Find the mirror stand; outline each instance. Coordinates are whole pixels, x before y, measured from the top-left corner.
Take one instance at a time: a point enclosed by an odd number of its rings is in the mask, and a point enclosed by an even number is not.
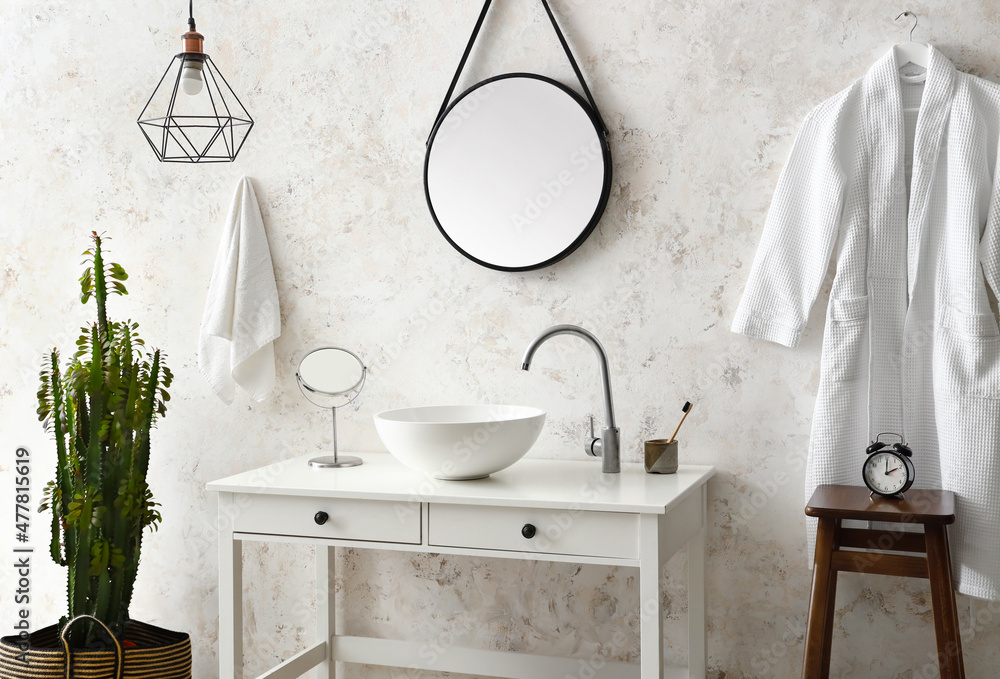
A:
[[[342,468],[358,466],[364,462],[361,458],[353,456],[346,456],[340,457],[338,454],[336,408],[331,406],[332,422],[332,436],[333,456],[326,455],[310,459],[308,463],[311,466],[317,468]]]
[[[367,378],[367,368],[358,356],[352,352],[338,347],[321,347],[310,352],[301,359],[296,374],[296,380],[303,396],[315,405],[331,412],[332,424],[332,443],[333,455],[325,455],[310,459],[308,463],[312,468],[331,469],[353,467],[363,464],[362,458],[351,456],[339,456],[337,436],[337,408],[351,404],[360,394]]]

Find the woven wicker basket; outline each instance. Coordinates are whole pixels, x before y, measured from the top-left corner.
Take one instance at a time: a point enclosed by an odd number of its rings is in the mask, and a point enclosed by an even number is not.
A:
[[[125,623],[125,649],[101,622],[90,616],[79,616],[68,623],[60,637],[57,626],[46,627],[30,634],[28,650],[20,649],[18,637],[3,637],[0,641],[0,679],[191,679],[192,661],[190,638],[187,634],[170,631],[136,621]],[[112,642],[113,648],[106,650],[71,650],[65,640],[66,630],[82,619],[89,619],[101,628]]]

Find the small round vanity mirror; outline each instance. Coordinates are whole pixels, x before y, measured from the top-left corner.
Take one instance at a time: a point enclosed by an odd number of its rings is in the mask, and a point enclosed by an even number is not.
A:
[[[309,465],[320,468],[337,468],[357,466],[363,463],[359,457],[342,456],[338,455],[336,409],[348,405],[356,399],[363,388],[367,375],[367,368],[357,355],[345,349],[334,347],[325,347],[311,351],[301,359],[296,374],[297,382],[302,393],[312,404],[325,409],[330,409],[332,417],[332,437],[333,455],[314,458],[309,461]]]
[[[610,192],[612,170],[610,150],[596,111],[573,90],[544,76],[520,73],[499,76],[479,83],[455,100],[436,124],[431,136],[425,163],[425,188],[427,201],[436,224],[449,243],[469,259],[489,268],[507,271],[524,271],[546,267],[568,256],[588,238],[605,210]]]

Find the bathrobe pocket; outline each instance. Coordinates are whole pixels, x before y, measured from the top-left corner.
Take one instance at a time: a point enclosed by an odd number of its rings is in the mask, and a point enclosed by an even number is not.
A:
[[[950,306],[944,306],[936,335],[934,355],[934,371],[935,387],[952,394],[975,396],[996,400],[1000,398],[1000,334],[993,314],[970,314]]]
[[[869,296],[856,297],[832,300],[825,336],[822,355],[822,371],[824,378],[839,382],[855,380],[861,375],[863,359],[867,354],[865,345],[868,336]]]

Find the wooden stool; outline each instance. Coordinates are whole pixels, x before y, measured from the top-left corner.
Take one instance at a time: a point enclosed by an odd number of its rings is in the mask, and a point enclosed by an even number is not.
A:
[[[929,578],[941,679],[964,679],[965,675],[946,526],[954,522],[954,494],[948,491],[930,490],[908,490],[903,500],[872,496],[866,487],[838,485],[818,486],[805,509],[806,515],[818,518],[818,526],[802,679],[828,679],[829,673],[838,571]],[[924,533],[846,528],[840,525],[843,519],[923,525]],[[926,557],[880,553],[867,550],[925,553]]]

